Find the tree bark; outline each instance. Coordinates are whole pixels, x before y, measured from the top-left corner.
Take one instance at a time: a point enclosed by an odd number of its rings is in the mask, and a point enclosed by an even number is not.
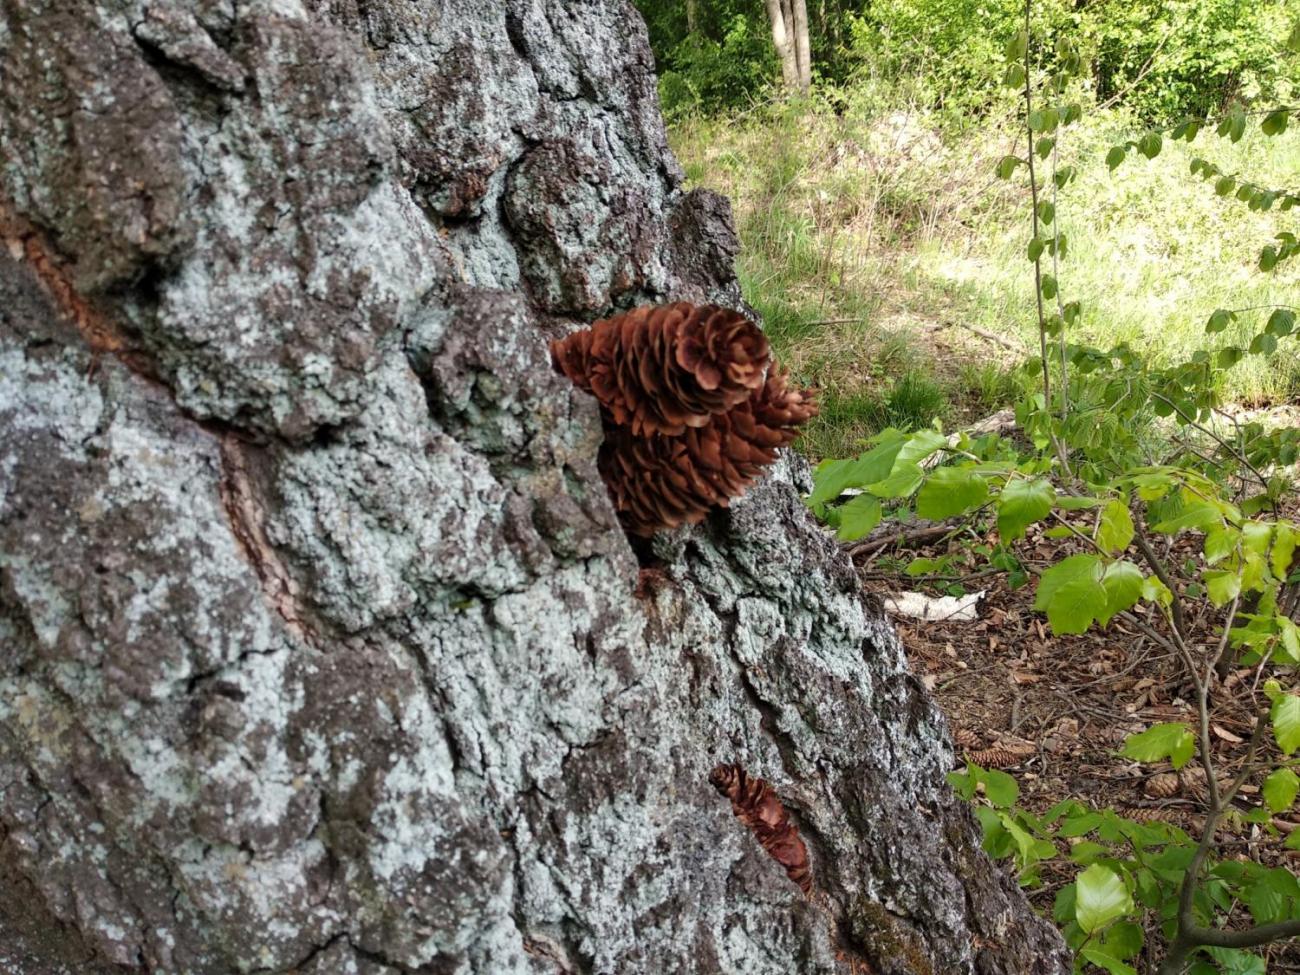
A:
[[[678,298],[743,306],[732,267],[737,245],[724,199],[686,192],[665,141],[645,31],[622,0],[125,2],[0,0],[0,541],[0,972],[365,975],[400,973],[706,972],[1063,973],[1070,969],[1056,932],[1032,913],[1013,881],[983,858],[974,819],[943,782],[954,756],[943,720],[906,666],[896,635],[862,596],[851,566],[803,510],[808,471],[795,456],[728,512],[635,553],[618,526],[594,463],[602,432],[594,403],[551,370],[545,340],[618,308]],[[752,838],[708,781],[715,765],[733,762],[770,782],[811,851],[811,897]]]
[[[698,12],[699,0],[686,0],[686,12],[688,32],[693,34],[697,32],[699,27],[699,19]]]
[[[798,64],[793,35],[793,16],[790,6],[790,0],[765,0],[770,23],[773,42],[781,64],[783,84],[787,88],[796,88],[799,83]]]
[[[792,20],[794,49],[799,89],[806,94],[811,88],[810,43],[808,18],[806,0],[790,0],[793,10]]]

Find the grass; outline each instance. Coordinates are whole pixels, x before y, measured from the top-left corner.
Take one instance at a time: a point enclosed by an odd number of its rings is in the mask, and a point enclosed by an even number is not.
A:
[[[820,389],[823,411],[801,442],[813,458],[849,455],[886,425],[968,422],[1014,401],[1025,385],[1015,368],[1037,343],[1031,266],[1025,256],[1029,207],[1024,179],[1002,182],[992,176],[995,161],[1018,145],[1010,116],[945,138],[919,112],[854,106],[840,115],[806,103],[753,111],[740,120],[688,120],[669,133],[691,183],[716,189],[733,199],[742,246],[738,275],[748,300],[762,314],[777,354],[800,379]],[[1070,242],[1059,272],[1063,300],[1081,300],[1084,313],[1071,338],[1105,347],[1126,341],[1158,362],[1182,361],[1197,349],[1247,343],[1269,312],[1243,314],[1234,333],[1205,337],[1203,325],[1213,310],[1293,303],[1300,269],[1286,266],[1270,276],[1257,271],[1259,248],[1297,223],[1293,213],[1256,213],[1187,173],[1196,154],[1269,187],[1300,189],[1300,135],[1291,132],[1271,140],[1252,130],[1238,145],[1205,133],[1192,145],[1170,144],[1151,162],[1133,152],[1116,173],[1109,172],[1103,159],[1109,146],[1134,134],[1124,115],[1097,111],[1063,134],[1060,165],[1075,164],[1079,177],[1058,195],[1056,220]],[[1273,358],[1248,357],[1227,375],[1225,395],[1252,405],[1285,402],[1300,389],[1300,366],[1287,343]]]

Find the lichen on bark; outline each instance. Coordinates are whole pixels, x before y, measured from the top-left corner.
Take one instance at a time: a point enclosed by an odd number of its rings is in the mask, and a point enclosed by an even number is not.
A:
[[[0,594],[0,972],[212,973],[837,972],[857,958],[879,970],[1005,973],[1066,971],[1058,938],[979,852],[975,824],[942,781],[952,754],[941,716],[908,672],[894,633],[863,600],[850,566],[809,521],[797,494],[806,472],[793,456],[744,500],[699,528],[657,540],[646,574],[616,521],[595,466],[602,431],[595,403],[549,369],[547,341],[600,315],[657,300],[740,303],[726,201],[686,191],[665,142],[645,33],[623,0],[199,0],[0,0]],[[808,900],[738,823],[707,781],[714,765],[734,761],[773,784],[808,844],[818,885]]]

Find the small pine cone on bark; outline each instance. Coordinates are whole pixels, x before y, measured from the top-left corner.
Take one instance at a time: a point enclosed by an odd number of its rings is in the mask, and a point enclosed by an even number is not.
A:
[[[670,305],[642,307],[595,323],[592,327],[551,343],[554,362],[575,384],[594,395],[615,425],[627,426],[635,436],[647,436],[658,433],[673,436],[706,425],[712,415],[731,409],[762,388],[770,354],[766,338],[758,327],[734,310],[679,302]]]
[[[788,877],[807,894],[811,894],[813,881],[807,849],[783,804],[766,780],[749,776],[741,766],[733,764],[716,766],[708,778],[720,794],[730,799],[733,813],[753,834],[765,851],[784,867]]]

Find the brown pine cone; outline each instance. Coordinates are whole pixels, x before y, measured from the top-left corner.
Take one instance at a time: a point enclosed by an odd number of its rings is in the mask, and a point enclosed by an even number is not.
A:
[[[731,309],[680,303],[643,307],[595,323],[592,327],[551,343],[554,362],[576,385],[594,394],[614,425],[628,426],[635,436],[679,435],[689,428],[704,427],[712,415],[731,409],[762,387],[770,355],[766,338],[753,322]]]
[[[761,389],[729,412],[715,415],[704,428],[689,428],[680,436],[636,437],[626,427],[608,426],[599,459],[599,468],[627,531],[645,537],[660,529],[700,522],[712,507],[727,507],[731,499],[742,494],[776,458],[778,448],[788,445],[797,436],[798,426],[816,413],[816,406],[805,392],[787,387],[784,374],[774,366]]]
[[[1170,772],[1157,774],[1147,780],[1143,789],[1144,794],[1151,798],[1170,798],[1179,794],[1183,788],[1182,778],[1176,773]]]

